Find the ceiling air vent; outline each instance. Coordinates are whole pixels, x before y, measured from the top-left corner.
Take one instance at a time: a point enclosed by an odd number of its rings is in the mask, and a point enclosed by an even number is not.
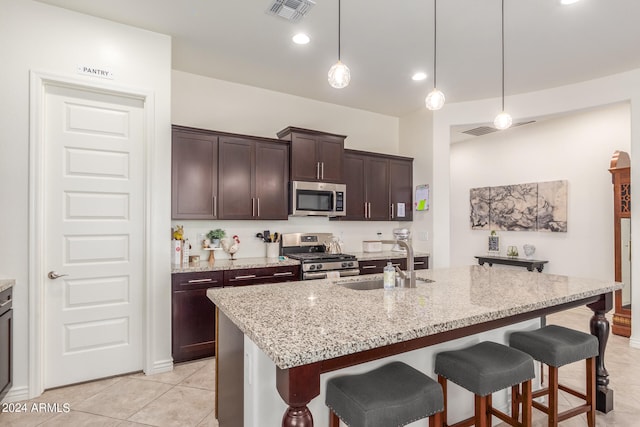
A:
[[[460,132],[462,133],[474,136],[480,136],[499,131],[495,127],[489,126],[480,126],[475,128],[470,129]],[[532,121],[521,122],[513,124],[511,127],[516,127],[533,123],[535,123],[535,120],[530,120]]]
[[[275,15],[292,22],[297,22],[308,13],[315,4],[315,2],[311,0],[274,0],[267,11],[268,14]]]
[[[463,131],[461,132],[467,134],[474,136],[480,136],[495,132],[499,129],[495,129],[497,128],[486,126],[482,126]]]

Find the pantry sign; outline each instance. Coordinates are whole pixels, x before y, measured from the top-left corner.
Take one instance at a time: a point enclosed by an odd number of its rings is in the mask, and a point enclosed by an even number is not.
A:
[[[84,65],[77,65],[77,72],[80,74],[107,79],[113,80],[114,76],[113,71],[107,68],[95,67]]]

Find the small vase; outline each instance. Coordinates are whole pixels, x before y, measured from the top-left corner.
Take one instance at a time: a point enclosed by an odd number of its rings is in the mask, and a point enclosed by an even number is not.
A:
[[[511,258],[514,258],[518,257],[518,251],[516,246],[509,246],[507,250],[507,256]]]
[[[532,259],[536,249],[534,245],[528,244],[524,244],[523,247],[524,252],[527,259]]]

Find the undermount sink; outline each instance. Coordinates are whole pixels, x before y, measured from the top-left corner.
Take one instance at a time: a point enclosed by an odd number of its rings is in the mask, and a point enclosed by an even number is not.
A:
[[[366,290],[383,289],[384,285],[382,277],[377,279],[370,279],[358,281],[353,281],[337,282],[337,285],[350,289],[355,290]],[[425,279],[416,279],[416,284],[431,283],[433,282],[433,280]]]

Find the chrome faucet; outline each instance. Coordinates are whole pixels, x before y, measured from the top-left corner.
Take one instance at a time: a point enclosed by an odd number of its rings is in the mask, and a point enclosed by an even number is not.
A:
[[[414,269],[414,255],[413,250],[411,246],[407,241],[403,240],[380,240],[380,243],[385,244],[398,244],[406,249],[407,257],[407,270],[403,272],[396,265],[396,270],[404,280],[409,280],[409,288],[416,288],[416,277]]]

